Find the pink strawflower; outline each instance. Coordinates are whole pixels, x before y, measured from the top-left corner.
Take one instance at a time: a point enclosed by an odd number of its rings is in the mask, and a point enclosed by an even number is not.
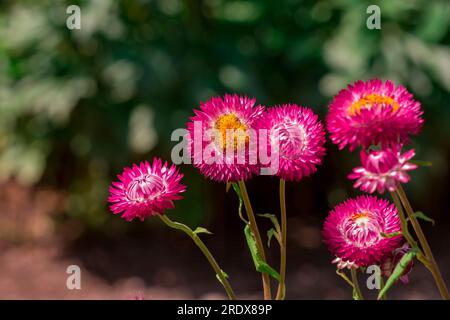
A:
[[[255,121],[262,115],[264,108],[260,106],[254,106],[256,100],[243,96],[225,94],[224,97],[213,97],[209,101],[200,104],[200,109],[194,109],[195,116],[191,117],[187,125],[189,145],[189,151],[193,160],[193,165],[198,168],[203,175],[210,179],[221,182],[234,182],[250,178],[253,174],[258,172],[257,155],[257,142],[251,134]],[[231,131],[238,136],[231,136],[227,140],[227,134]],[[211,138],[211,134],[217,134],[217,138]],[[254,147],[251,147],[250,142],[254,142]],[[195,129],[200,127],[200,131]]]
[[[257,125],[258,129],[266,129],[268,134],[267,149],[271,155],[272,151],[277,155],[279,162],[278,168],[276,175],[281,178],[288,181],[297,181],[312,174],[317,170],[316,166],[321,164],[322,159],[325,154],[325,133],[322,125],[317,116],[311,109],[293,104],[285,104],[285,105],[269,108],[262,118],[259,120]]]
[[[377,79],[364,82],[358,81],[339,92],[329,106],[329,113],[327,117],[327,128],[331,135],[330,139],[342,149],[348,145],[352,152],[359,144],[366,148],[381,143],[383,146],[406,142],[409,138],[408,134],[418,134],[424,121],[421,117],[423,113],[420,103],[414,100],[412,95],[401,85],[395,87],[394,83],[389,80],[385,82]]]
[[[402,240],[400,235],[392,237],[384,237],[392,233],[400,232],[401,228],[400,221],[395,206],[387,201],[373,196],[361,196],[354,199],[350,199],[336,206],[329,214],[324,223],[322,234],[325,242],[330,252],[337,257],[333,262],[338,263],[338,268],[352,268],[365,267],[374,264],[379,264],[395,249],[399,247]]]
[[[378,151],[374,150],[367,152],[362,150],[360,153],[361,162],[362,166],[354,168],[352,173],[347,177],[352,180],[357,180],[354,184],[354,188],[360,188],[363,192],[373,193],[376,189],[381,195],[386,189],[391,192],[395,191],[398,183],[405,183],[409,182],[410,178],[407,172],[416,169],[417,165],[407,161],[414,157],[415,153],[414,148],[402,154],[401,153],[401,146],[391,148]]]
[[[128,221],[138,218],[142,221],[147,217],[163,214],[164,210],[174,208],[173,200],[181,199],[180,193],[185,191],[186,187],[179,183],[183,176],[177,169],[175,165],[169,166],[166,161],[163,165],[160,159],[154,158],[152,166],[148,161],[142,162],[138,165],[134,164],[131,168],[124,168],[122,174],[118,175],[119,182],[113,182],[109,189],[110,193],[108,200],[111,204],[110,209],[115,214],[123,213],[121,217]]]

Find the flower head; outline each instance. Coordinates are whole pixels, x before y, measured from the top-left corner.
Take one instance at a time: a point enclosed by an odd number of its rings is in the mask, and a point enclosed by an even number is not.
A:
[[[394,82],[375,79],[366,82],[358,81],[339,92],[329,106],[329,113],[327,119],[327,128],[331,135],[330,139],[342,149],[348,145],[351,151],[359,145],[367,148],[373,144],[389,145],[406,142],[409,138],[409,134],[418,134],[423,124],[421,104],[414,100],[411,94],[401,85],[395,87]]]
[[[360,154],[361,162],[362,166],[354,168],[352,173],[347,177],[352,180],[357,180],[354,184],[354,188],[360,188],[363,192],[373,193],[376,189],[381,195],[386,189],[391,192],[395,191],[398,183],[405,183],[409,182],[410,178],[406,171],[417,169],[417,165],[407,161],[414,157],[415,153],[414,148],[401,155],[401,147],[398,146],[391,149],[379,150],[380,151],[373,150],[369,152],[361,151]]]
[[[115,214],[122,213],[122,218],[128,221],[138,218],[142,221],[147,217],[163,213],[165,209],[170,209],[174,208],[173,200],[181,199],[180,193],[185,191],[186,187],[179,183],[183,176],[174,165],[169,166],[166,161],[163,165],[160,159],[154,158],[152,166],[148,161],[142,162],[138,165],[134,164],[131,168],[124,168],[123,173],[117,176],[119,181],[113,182],[109,189],[110,195],[108,199],[111,211]]]
[[[398,248],[402,240],[400,235],[392,237],[387,237],[385,235],[401,231],[400,222],[395,206],[389,203],[388,201],[371,196],[361,196],[354,199],[350,199],[336,206],[329,214],[324,223],[322,235],[329,251],[337,257],[334,261],[338,263],[338,268],[358,268],[381,263],[394,249]]]
[[[194,110],[195,116],[191,118],[187,125],[189,151],[193,160],[193,165],[199,169],[202,174],[213,180],[221,182],[232,182],[249,179],[253,173],[258,173],[257,157],[257,147],[252,147],[251,142],[255,143],[253,127],[256,120],[262,115],[264,108],[260,106],[254,106],[256,100],[241,96],[227,94],[223,97],[215,97],[200,105],[200,109]]]
[[[268,135],[268,143],[267,150],[276,153],[279,163],[276,175],[285,180],[290,181],[297,181],[312,174],[317,170],[316,166],[321,164],[322,159],[325,153],[324,142],[325,144],[325,133],[322,125],[318,119],[318,117],[311,109],[299,106],[295,104],[288,104],[269,108],[257,125],[258,129],[267,129]]]

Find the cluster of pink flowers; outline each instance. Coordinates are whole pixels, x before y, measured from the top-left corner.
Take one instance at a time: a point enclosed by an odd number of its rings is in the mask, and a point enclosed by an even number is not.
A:
[[[267,164],[261,162],[255,154],[264,149],[270,158],[278,162],[277,170],[271,173],[288,181],[297,181],[314,173],[325,154],[325,131],[317,116],[311,109],[293,104],[288,104],[267,108],[255,104],[256,100],[243,96],[225,94],[224,97],[214,97],[205,103],[201,103],[199,109],[194,109],[194,115],[187,124],[188,149],[194,166],[207,178],[220,182],[231,182],[244,181],[259,173]],[[180,195],[186,188],[180,184],[182,175],[173,165],[169,167],[167,163],[163,163],[156,157],[152,167],[147,162],[127,168],[118,176],[119,182],[114,182],[110,188],[111,211],[116,214],[123,212],[122,217],[128,221],[137,218],[142,219],[157,214],[163,214],[164,210],[173,208],[173,200],[180,199]],[[256,148],[248,147],[252,138],[257,141]],[[212,132],[217,133],[211,144],[207,143]],[[196,132],[196,124],[200,124],[201,137]],[[242,135],[235,135],[238,130]],[[267,133],[266,138],[261,132]],[[225,152],[231,148],[231,153]],[[206,153],[209,157],[203,157]]]
[[[377,79],[364,82],[359,80],[338,93],[330,104],[327,119],[327,127],[332,142],[342,149],[348,146],[351,151],[361,146],[360,157],[361,165],[353,169],[348,178],[355,181],[354,187],[368,193],[378,192],[382,195],[385,191],[394,192],[400,183],[407,183],[411,179],[407,172],[417,168],[417,165],[409,161],[415,156],[414,148],[402,153],[402,147],[409,142],[410,134],[418,134],[423,124],[421,106],[403,86],[396,86],[390,81],[385,82]],[[330,251],[337,257],[334,261],[339,268],[353,268],[364,267],[374,264],[386,266],[397,260],[403,244],[402,236],[386,237],[382,234],[401,233],[400,222],[396,208],[385,200],[364,196],[349,200],[335,207],[324,223],[323,232],[324,240]]]
[[[256,100],[245,96],[227,95],[215,97],[200,105],[188,122],[185,136],[190,157],[194,166],[208,179],[227,183],[247,180],[267,169],[268,163],[261,160],[261,154],[265,151],[270,159],[276,159],[278,165],[270,172],[284,181],[298,181],[315,173],[325,154],[325,129],[312,109],[292,104],[285,104],[268,108],[256,104]],[[331,141],[341,149],[348,147],[351,152],[360,146],[361,165],[353,169],[348,178],[355,181],[353,187],[368,193],[394,192],[400,183],[407,183],[410,179],[408,172],[418,167],[411,160],[415,154],[414,148],[403,152],[402,147],[409,142],[410,135],[418,134],[423,124],[421,106],[403,86],[395,86],[391,81],[376,80],[358,81],[338,93],[330,104],[326,122]],[[404,243],[399,216],[396,207],[385,200],[372,196],[359,196],[339,204],[330,212],[323,225],[324,242],[335,257],[334,261],[339,269],[347,268],[353,269],[376,264],[383,267],[384,275],[390,274],[393,267],[409,249]],[[180,183],[183,176],[175,166],[155,158],[152,164],[145,162],[125,169],[111,185],[109,199],[111,211],[128,221],[164,214],[164,210],[174,208],[173,200],[179,200],[186,187]]]
[[[194,145],[197,141],[202,147],[191,153],[194,165],[206,177],[219,182],[234,182],[249,179],[252,175],[257,174],[265,165],[259,157],[264,149],[267,153],[267,157],[278,161],[277,169],[273,174],[286,180],[298,180],[315,172],[316,166],[321,164],[324,153],[325,133],[322,125],[311,109],[290,104],[268,108],[259,105],[255,106],[255,99],[234,95],[227,95],[214,98],[200,105],[200,110],[194,110],[195,116],[191,118],[187,125],[190,150],[195,150]],[[205,135],[198,140],[192,139],[196,136],[195,129],[195,123],[201,123]],[[218,132],[214,143],[210,144],[208,149],[206,135],[213,130]],[[212,159],[220,161],[209,161],[205,159],[198,161],[204,154],[206,150]],[[240,136],[228,136],[238,131],[242,132]],[[244,150],[243,157],[239,159],[240,150]],[[231,148],[231,154],[224,151]],[[252,149],[251,141],[256,142]]]
[[[376,79],[365,82],[359,81],[338,93],[330,105],[327,120],[327,128],[330,133],[331,141],[342,149],[348,145],[350,152],[359,146],[363,148],[360,154],[362,166],[354,169],[353,173],[349,175],[349,179],[356,179],[355,188],[359,187],[363,191],[371,193],[375,191],[382,193],[386,190],[394,191],[398,183],[405,183],[410,180],[407,172],[416,168],[414,164],[408,162],[416,152],[412,149],[402,154],[401,150],[403,145],[409,142],[409,135],[419,133],[424,121],[421,117],[423,113],[420,103],[414,100],[411,94],[401,84],[397,87],[389,80],[384,83],[380,80]]]

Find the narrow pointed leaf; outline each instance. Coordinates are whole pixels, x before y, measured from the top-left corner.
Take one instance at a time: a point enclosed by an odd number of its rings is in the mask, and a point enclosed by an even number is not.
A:
[[[395,267],[391,275],[386,282],[385,286],[380,290],[378,296],[378,300],[379,300],[383,297],[396,281],[400,278],[410,262],[415,257],[417,253],[415,249],[411,249],[410,251],[403,256],[399,262]]]
[[[192,232],[196,234],[204,233],[209,234],[214,234],[205,228],[201,227],[198,227]]]
[[[386,233],[381,232],[380,234],[384,237],[386,238],[390,238],[402,235],[402,232],[395,232],[386,234]]]
[[[265,214],[258,214],[258,216],[268,218],[271,220],[275,228],[275,231],[279,233],[280,233],[280,225],[277,218],[274,214],[267,213]]]
[[[239,201],[238,213],[241,220],[245,222],[246,223],[248,223],[248,221],[244,218],[242,213],[243,203],[243,199],[242,194],[239,187],[237,183],[231,183],[232,186],[234,190],[238,197]]]
[[[252,233],[248,224],[247,224],[245,228],[244,227],[244,232],[247,242],[248,247],[250,251],[255,267],[255,268],[258,272],[265,273],[269,275],[278,281],[280,281],[280,276],[278,272],[267,264],[268,263],[264,262],[257,248],[256,241]]]
[[[417,160],[411,160],[408,162],[410,162],[419,166],[426,167],[430,167],[432,166],[432,162],[431,161]]]
[[[267,244],[269,248],[270,246],[271,240],[275,233],[276,233],[275,229],[272,228],[268,230],[267,233],[268,240]]]
[[[433,226],[435,224],[435,220],[427,216],[427,215],[420,211],[418,211],[413,214],[418,218],[426,221],[432,223]]]

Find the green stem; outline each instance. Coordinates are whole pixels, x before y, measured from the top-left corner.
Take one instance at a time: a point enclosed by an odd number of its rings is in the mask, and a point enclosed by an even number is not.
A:
[[[397,209],[401,223],[402,234],[408,243],[411,248],[415,248],[417,251],[417,259],[421,262],[428,268],[429,268],[430,264],[415,240],[410,233],[408,228],[408,224],[403,208],[402,204],[396,192],[391,192],[391,196]]]
[[[285,188],[285,180],[280,178],[279,193],[280,200],[281,222],[281,232],[280,255],[280,280],[276,297],[277,300],[281,300],[284,299],[286,287],[285,281],[286,275],[286,258],[287,236],[287,216],[286,211]]]
[[[415,215],[411,205],[401,185],[399,184],[396,190],[398,196],[403,204],[415,232],[419,240],[421,246],[424,252],[426,259],[429,263],[427,267],[431,273],[435,281],[441,295],[444,300],[449,300],[450,296],[447,288],[435,259],[432,252],[429,244]]]
[[[184,232],[191,237],[194,242],[202,252],[214,270],[216,274],[224,288],[230,300],[236,300],[236,297],[230,284],[227,279],[225,274],[218,264],[209,250],[203,242],[198,236],[192,229],[185,225],[171,220],[165,215],[160,214],[162,215],[158,215],[161,220],[168,226],[172,228],[180,230]]]
[[[357,275],[357,269],[353,268],[351,268],[351,276],[354,290],[356,294],[357,300],[364,300],[363,296],[360,289],[358,280]]]
[[[383,289],[385,285],[384,281],[383,276],[380,275],[380,288],[379,292]],[[384,293],[382,297],[381,296],[381,300],[387,300],[387,293]]]
[[[391,192],[391,196],[397,209],[399,216],[401,224],[402,233],[404,237],[410,246],[412,248],[417,247],[417,243],[413,238],[409,232],[408,227],[407,221],[404,213],[402,205],[400,201],[400,200],[395,192]]]
[[[249,225],[256,242],[256,245],[259,252],[263,261],[267,263],[266,259],[264,247],[262,243],[261,236],[259,231],[254,213],[252,208],[248,194],[244,181],[240,180],[238,183],[242,196],[249,221]],[[262,273],[262,278],[264,294],[264,300],[270,300],[272,299],[269,275],[266,273]]]

